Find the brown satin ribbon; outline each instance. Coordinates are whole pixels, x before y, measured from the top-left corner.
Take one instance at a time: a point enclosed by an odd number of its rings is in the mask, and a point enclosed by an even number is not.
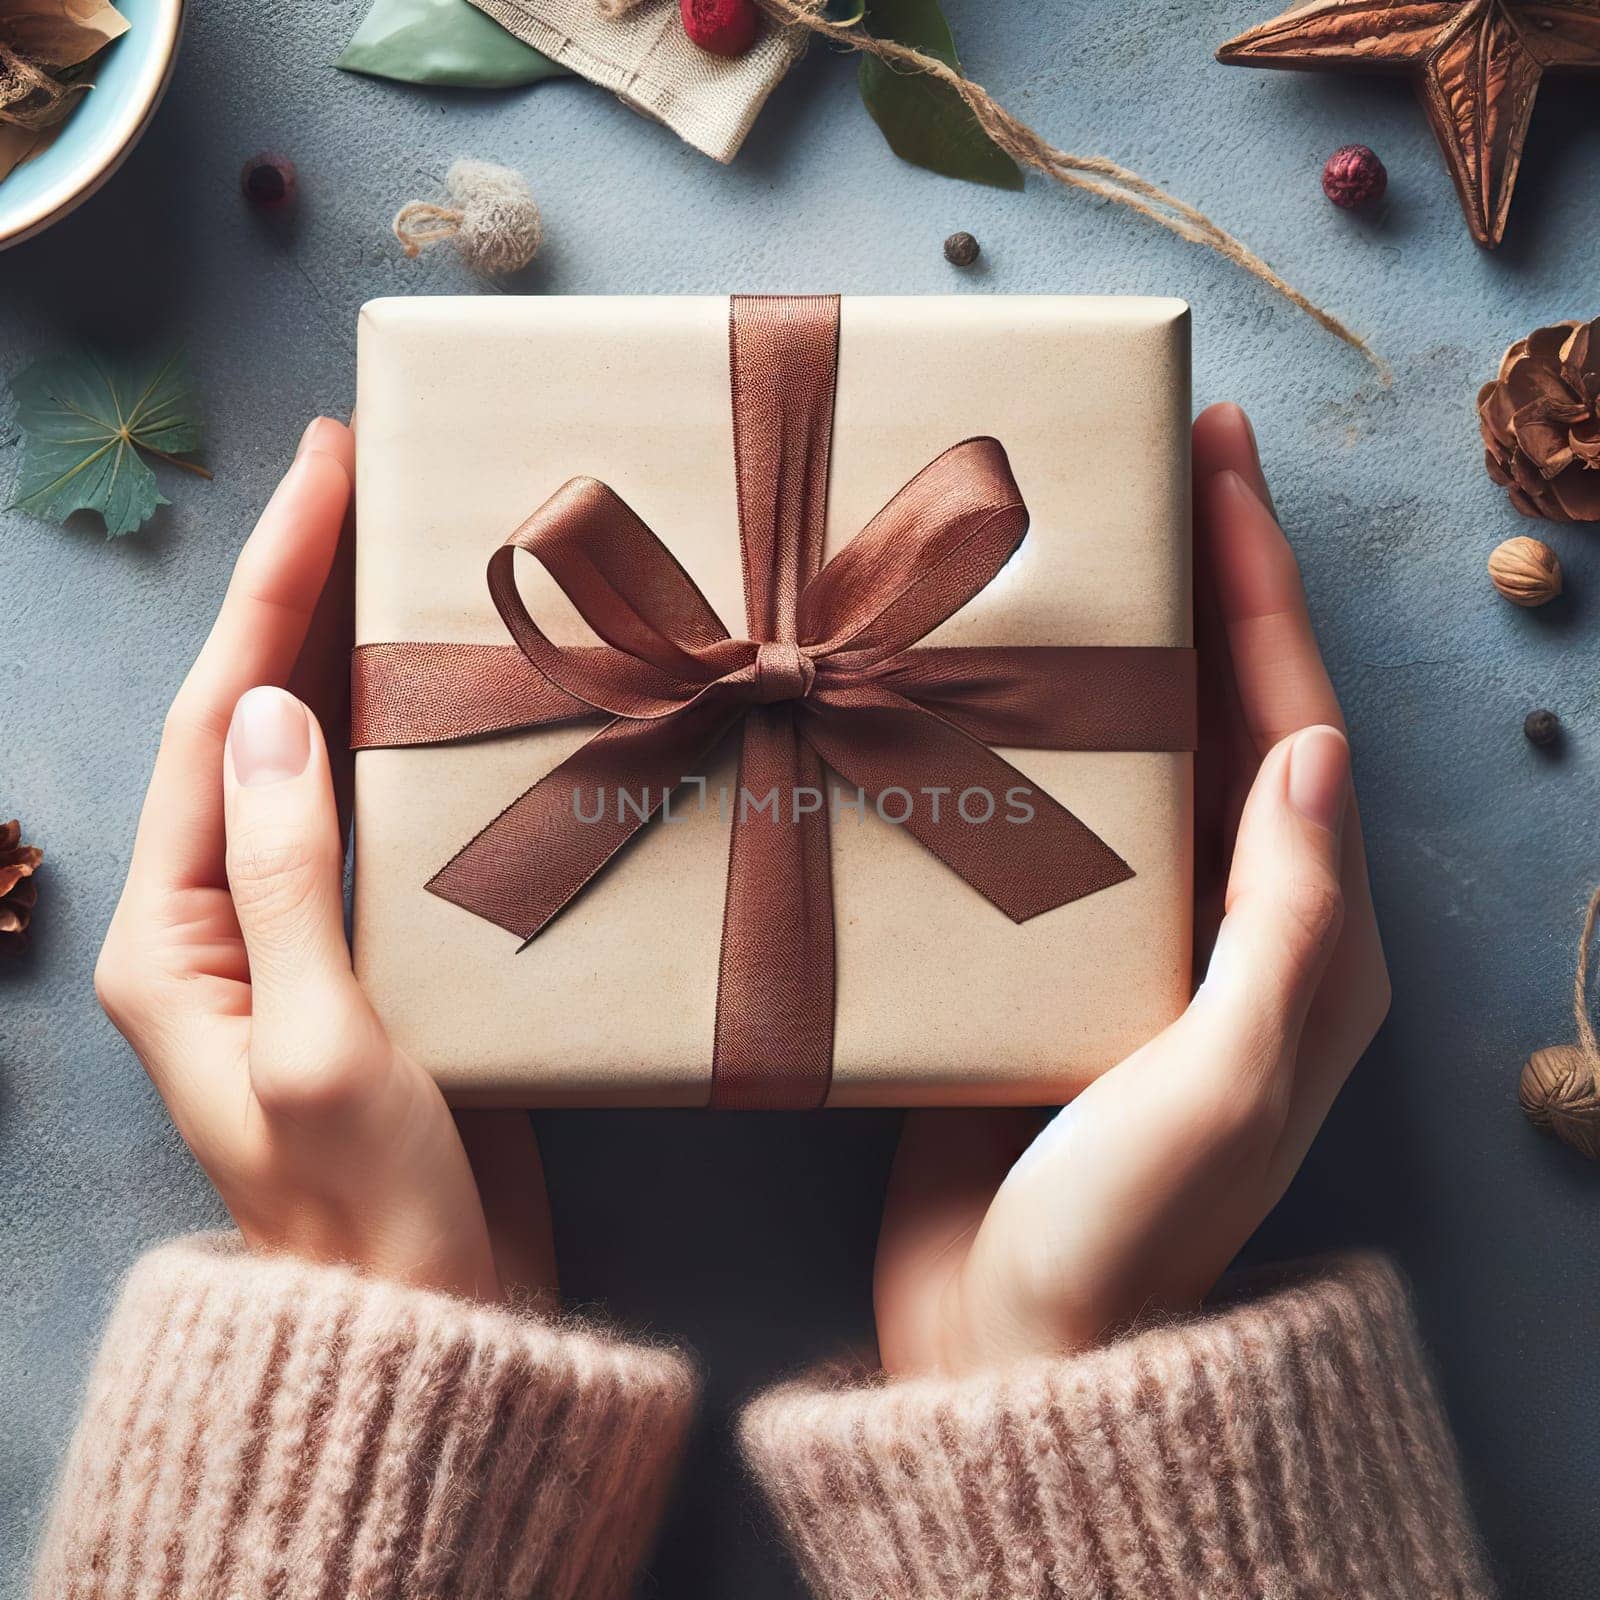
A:
[[[604,714],[607,725],[488,824],[426,885],[432,892],[529,940],[580,893],[727,732],[741,729],[739,794],[779,796],[776,807],[734,804],[712,1066],[713,1105],[796,1109],[821,1105],[830,1087],[834,1024],[834,936],[827,805],[795,815],[794,793],[823,790],[826,767],[876,800],[887,791],[941,791],[943,806],[913,805],[903,826],[968,884],[1018,923],[1129,878],[1133,870],[1101,839],[988,746],[1074,750],[1193,750],[1195,741],[1194,652],[1174,647],[913,647],[990,583],[1022,541],[1029,519],[1001,445],[984,437],[953,446],[915,477],[825,567],[822,562],[839,327],[837,297],[734,298],[729,347],[748,639],[733,640],[696,586],[648,527],[603,483],[572,479],[490,557],[488,586],[512,646],[382,643],[358,647],[353,658],[353,747],[426,744]],[[515,587],[515,551],[538,558],[603,644],[558,647],[535,624]],[[968,823],[952,799],[973,788],[1001,800],[1014,787],[1028,790],[1029,820]],[[650,797],[587,822],[582,795]]]

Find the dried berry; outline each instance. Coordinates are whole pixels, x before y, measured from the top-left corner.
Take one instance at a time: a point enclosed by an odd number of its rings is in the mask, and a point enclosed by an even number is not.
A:
[[[241,176],[241,189],[247,199],[262,208],[280,208],[291,204],[296,194],[297,175],[294,163],[284,155],[266,153],[253,156],[244,165]]]
[[[739,57],[754,43],[758,30],[758,13],[753,0],[680,0],[680,11],[684,28],[692,42],[702,49],[724,57]]]
[[[1548,747],[1556,743],[1561,734],[1561,723],[1556,713],[1547,709],[1536,709],[1527,714],[1523,730],[1526,738],[1535,746]]]
[[[1380,199],[1386,190],[1387,172],[1382,162],[1370,148],[1360,145],[1350,145],[1341,148],[1329,158],[1323,170],[1322,187],[1328,199],[1343,209],[1353,209]]]
[[[946,260],[956,266],[965,268],[975,264],[980,254],[980,245],[971,233],[963,231],[951,234],[945,241],[943,248]]]

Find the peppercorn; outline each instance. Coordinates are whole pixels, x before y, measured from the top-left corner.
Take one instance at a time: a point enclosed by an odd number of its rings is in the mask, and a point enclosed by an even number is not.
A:
[[[1387,173],[1383,163],[1370,148],[1360,145],[1350,145],[1341,148],[1328,159],[1322,174],[1322,186],[1328,200],[1344,209],[1353,209],[1380,199],[1386,191]]]
[[[262,208],[282,208],[294,201],[297,185],[296,166],[287,156],[266,153],[253,156],[244,165],[241,176],[241,189],[247,199]]]
[[[943,248],[945,258],[953,265],[964,268],[973,265],[980,255],[980,246],[975,237],[969,232],[962,231],[951,234],[945,241]]]
[[[1523,730],[1527,740],[1538,747],[1549,747],[1556,743],[1561,735],[1561,723],[1557,714],[1550,710],[1541,708],[1529,712],[1524,721]]]

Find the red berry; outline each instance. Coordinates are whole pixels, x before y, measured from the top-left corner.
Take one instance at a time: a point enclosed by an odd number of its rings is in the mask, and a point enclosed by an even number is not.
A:
[[[757,35],[759,18],[754,0],[680,0],[680,11],[684,27],[691,41],[704,50],[725,57],[735,57],[743,54],[754,42]]]
[[[241,189],[246,198],[256,205],[266,208],[285,207],[293,201],[298,183],[295,164],[286,156],[268,153],[253,156],[244,165],[241,176]]]
[[[1327,160],[1322,177],[1322,186],[1328,199],[1341,208],[1353,209],[1382,198],[1387,186],[1387,172],[1382,162],[1370,148],[1359,145],[1349,145],[1338,150]]]

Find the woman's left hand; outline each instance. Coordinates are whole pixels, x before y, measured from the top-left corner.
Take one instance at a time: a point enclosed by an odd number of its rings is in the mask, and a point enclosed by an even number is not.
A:
[[[324,418],[309,426],[293,464],[243,548],[214,628],[168,713],[125,888],[96,969],[96,989],[107,1012],[141,1058],[178,1128],[252,1247],[349,1265],[412,1286],[495,1300],[509,1289],[541,1297],[555,1294],[554,1258],[540,1160],[526,1115],[463,1113],[458,1127],[432,1080],[391,1039],[354,979],[343,926],[342,835],[335,795],[349,791],[349,738],[334,713],[326,742],[315,710],[281,687],[293,681],[325,713],[346,703],[349,637],[339,591],[341,536],[351,502],[355,443],[349,428]]]

